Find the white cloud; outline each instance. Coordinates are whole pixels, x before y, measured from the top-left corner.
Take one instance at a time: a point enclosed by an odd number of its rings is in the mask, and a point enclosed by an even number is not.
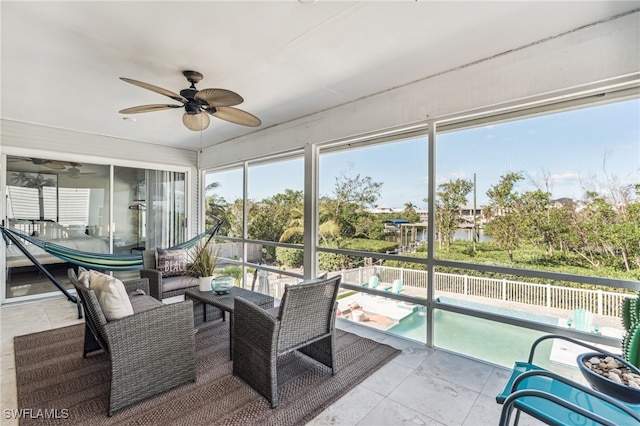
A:
[[[447,176],[441,175],[436,176],[436,186],[453,180],[460,179],[464,179],[468,180],[471,179],[471,178],[468,172],[464,171],[459,171],[457,172],[452,172],[448,175]],[[425,183],[428,183],[428,178],[425,177]]]
[[[564,182],[580,180],[582,177],[579,172],[571,171],[565,171],[561,172],[552,173],[549,177],[551,182],[556,183],[562,183]]]

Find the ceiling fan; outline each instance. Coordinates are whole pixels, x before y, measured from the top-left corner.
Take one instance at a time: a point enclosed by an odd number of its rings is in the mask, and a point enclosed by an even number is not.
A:
[[[195,84],[200,82],[203,78],[202,74],[196,71],[187,70],[182,73],[191,84],[189,88],[181,90],[179,94],[150,84],[120,76],[121,80],[166,96],[182,103],[181,105],[171,104],[156,104],[133,107],[121,110],[120,114],[131,114],[158,111],[168,109],[184,107],[185,111],[182,119],[185,126],[190,130],[199,131],[206,129],[209,125],[210,121],[209,115],[237,124],[254,127],[261,126],[261,120],[255,116],[233,106],[241,103],[245,100],[235,92],[224,89],[212,88],[197,90]]]
[[[97,173],[93,172],[81,172],[79,168],[77,167],[81,167],[81,165],[76,163],[75,165],[65,171],[68,177],[73,179],[77,179],[82,175],[94,175]]]
[[[55,160],[36,158],[9,158],[8,160],[13,162],[18,161],[30,161],[32,164],[41,166],[56,170],[64,170],[68,167],[72,167],[81,166],[79,163],[66,161]]]

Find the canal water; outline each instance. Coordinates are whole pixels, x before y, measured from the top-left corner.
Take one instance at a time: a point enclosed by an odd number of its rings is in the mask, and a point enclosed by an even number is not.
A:
[[[455,231],[453,240],[469,241],[473,241],[473,230],[469,228],[465,229],[459,229]],[[481,228],[479,231],[479,237],[478,242],[486,242],[491,241],[491,238],[485,235],[483,230]]]

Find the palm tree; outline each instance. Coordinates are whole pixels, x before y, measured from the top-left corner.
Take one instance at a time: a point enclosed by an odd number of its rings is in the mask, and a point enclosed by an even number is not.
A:
[[[44,194],[43,187],[56,187],[57,185],[56,179],[52,178],[46,178],[40,173],[14,172],[12,179],[12,183],[15,185],[28,188],[36,188],[38,192],[39,214],[39,220],[44,220]]]
[[[411,202],[406,202],[404,205],[404,211],[408,213],[415,213],[415,205]]]
[[[304,214],[301,208],[296,207],[291,209],[291,215],[292,217],[288,225],[288,228],[285,229],[279,239],[280,242],[285,242],[297,236],[302,236],[304,233]]]
[[[209,184],[205,187],[205,194],[219,187],[220,185],[220,183],[218,182],[213,182]]]
[[[335,238],[340,236],[340,227],[336,215],[336,211],[327,203],[321,203],[319,206],[319,236],[325,241],[328,237]]]
[[[334,215],[332,210],[325,204],[320,206],[319,221],[319,235],[322,240],[339,236],[340,232],[339,226],[333,218]],[[288,241],[295,236],[302,236],[304,233],[304,218],[303,211],[299,208],[294,208],[292,211],[292,218],[287,229],[285,229],[279,240],[282,242]]]
[[[220,182],[212,182],[205,187],[205,205],[207,206],[205,216],[206,227],[211,227],[220,219],[222,223],[219,233],[224,235],[233,236],[229,233],[231,229],[233,220],[232,213],[233,208],[224,198],[215,193],[208,195],[214,190],[220,186]]]

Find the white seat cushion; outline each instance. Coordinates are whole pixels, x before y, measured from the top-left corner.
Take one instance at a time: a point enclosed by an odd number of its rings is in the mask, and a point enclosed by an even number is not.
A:
[[[132,306],[123,283],[118,279],[106,274],[91,270],[89,276],[89,286],[95,293],[105,318],[109,321],[125,317],[134,314]]]

